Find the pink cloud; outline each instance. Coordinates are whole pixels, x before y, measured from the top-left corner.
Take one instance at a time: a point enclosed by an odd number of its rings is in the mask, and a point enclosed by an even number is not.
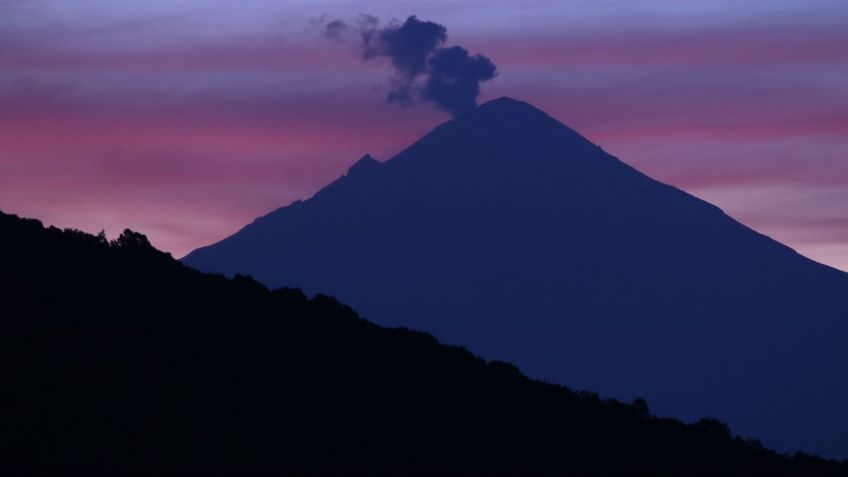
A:
[[[137,45],[110,44],[108,29],[79,41],[61,31],[57,36],[9,29],[0,39],[0,208],[62,225],[114,232],[127,225],[149,233],[154,243],[179,255],[231,233],[258,215],[311,193],[338,176],[365,151],[386,159],[446,118],[428,107],[405,111],[382,103],[390,72],[379,65],[364,65],[352,50],[304,37],[291,39],[275,32],[221,37],[211,41],[192,38]],[[848,98],[843,94],[848,71],[848,32],[833,22],[818,23],[805,16],[804,21],[677,28],[515,29],[503,32],[466,34],[461,43],[494,59],[503,74],[484,89],[487,99],[504,94],[530,101],[646,173],[712,200],[729,213],[811,255],[848,269],[848,235],[844,220],[821,210],[837,210],[848,198]],[[777,194],[762,194],[764,186],[805,198],[789,208]]]

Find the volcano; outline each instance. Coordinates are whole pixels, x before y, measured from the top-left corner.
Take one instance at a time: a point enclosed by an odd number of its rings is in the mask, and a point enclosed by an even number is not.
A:
[[[545,113],[524,102],[501,97],[440,126],[391,159],[382,163],[366,155],[345,174],[310,198],[273,211],[220,242],[191,252],[182,262],[205,271],[248,274],[271,287],[299,287],[308,293],[330,293],[378,324],[426,330],[447,343],[460,344],[486,358],[513,361],[530,376],[623,399],[644,397],[655,413],[690,420],[709,414],[729,423],[735,432],[761,437],[765,444],[785,450],[800,449],[842,459],[848,456],[848,275],[813,261],[734,220],[713,205],[640,173]]]

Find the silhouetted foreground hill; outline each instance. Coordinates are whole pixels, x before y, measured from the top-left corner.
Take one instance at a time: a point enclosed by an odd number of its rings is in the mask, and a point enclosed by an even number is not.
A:
[[[649,400],[658,414],[690,421],[704,415],[716,416],[746,435],[757,435],[768,445],[788,452],[798,448],[840,459],[848,457],[848,274],[811,261],[787,247],[740,224],[714,206],[642,174],[530,104],[502,97],[441,125],[392,158],[381,163],[367,156],[313,197],[273,211],[220,242],[194,251],[182,261],[205,272],[248,274],[270,287],[288,286],[335,296],[377,324],[426,330],[443,342],[465,346],[486,358],[513,362],[532,377],[587,389],[628,401],[639,395]]]
[[[803,476],[848,475],[848,466],[803,456],[783,457],[735,437],[719,422],[707,420],[689,427],[675,420],[650,418],[643,404],[633,406],[599,400],[595,395],[527,379],[511,364],[484,361],[461,348],[441,345],[427,333],[378,327],[359,318],[355,312],[326,295],[308,299],[297,289],[270,290],[246,277],[229,279],[192,270],[151,247],[144,236],[127,230],[116,242],[74,231],[42,228],[41,222],[0,214],[0,273],[2,277],[2,328],[0,332],[0,475],[392,475],[677,475]]]

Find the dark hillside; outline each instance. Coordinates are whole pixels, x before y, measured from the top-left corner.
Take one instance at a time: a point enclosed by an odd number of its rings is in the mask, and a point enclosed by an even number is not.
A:
[[[0,475],[567,475],[736,475],[801,476],[848,475],[846,465],[799,455],[790,459],[763,449],[754,442],[732,437],[724,424],[706,419],[695,426],[650,417],[644,403],[630,406],[528,379],[510,364],[483,361],[462,348],[443,346],[426,333],[377,327],[327,295],[310,299],[294,288],[271,291],[246,276],[233,279],[196,272],[151,247],[144,236],[128,230],[115,242],[74,231],[42,228],[41,222],[0,214],[0,317]]]

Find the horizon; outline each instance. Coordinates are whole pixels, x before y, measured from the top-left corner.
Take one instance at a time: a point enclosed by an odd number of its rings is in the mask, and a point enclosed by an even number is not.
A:
[[[330,2],[271,2],[252,0],[235,7],[223,2],[147,2],[136,5],[90,0],[70,9],[50,0],[0,3],[0,85],[0,209],[50,224],[116,235],[126,227],[145,233],[156,246],[178,257],[232,234],[257,217],[299,199],[306,199],[342,174],[366,152],[384,162],[449,117],[428,104],[402,108],[382,101],[392,73],[385,61],[365,62],[348,46],[323,39],[312,20],[324,14],[350,20],[363,10],[384,20],[412,15],[447,26],[448,46],[459,45],[492,58],[501,74],[482,85],[481,103],[504,95],[531,103],[647,175],[713,203],[739,221],[824,264],[848,271],[848,165],[844,159],[848,146],[848,102],[843,93],[848,68],[842,60],[848,53],[848,5],[829,0],[737,7],[726,1],[679,5],[657,0],[637,6],[610,3],[534,1],[517,9],[504,2],[453,9],[445,2],[398,5],[373,1],[354,8]]]

